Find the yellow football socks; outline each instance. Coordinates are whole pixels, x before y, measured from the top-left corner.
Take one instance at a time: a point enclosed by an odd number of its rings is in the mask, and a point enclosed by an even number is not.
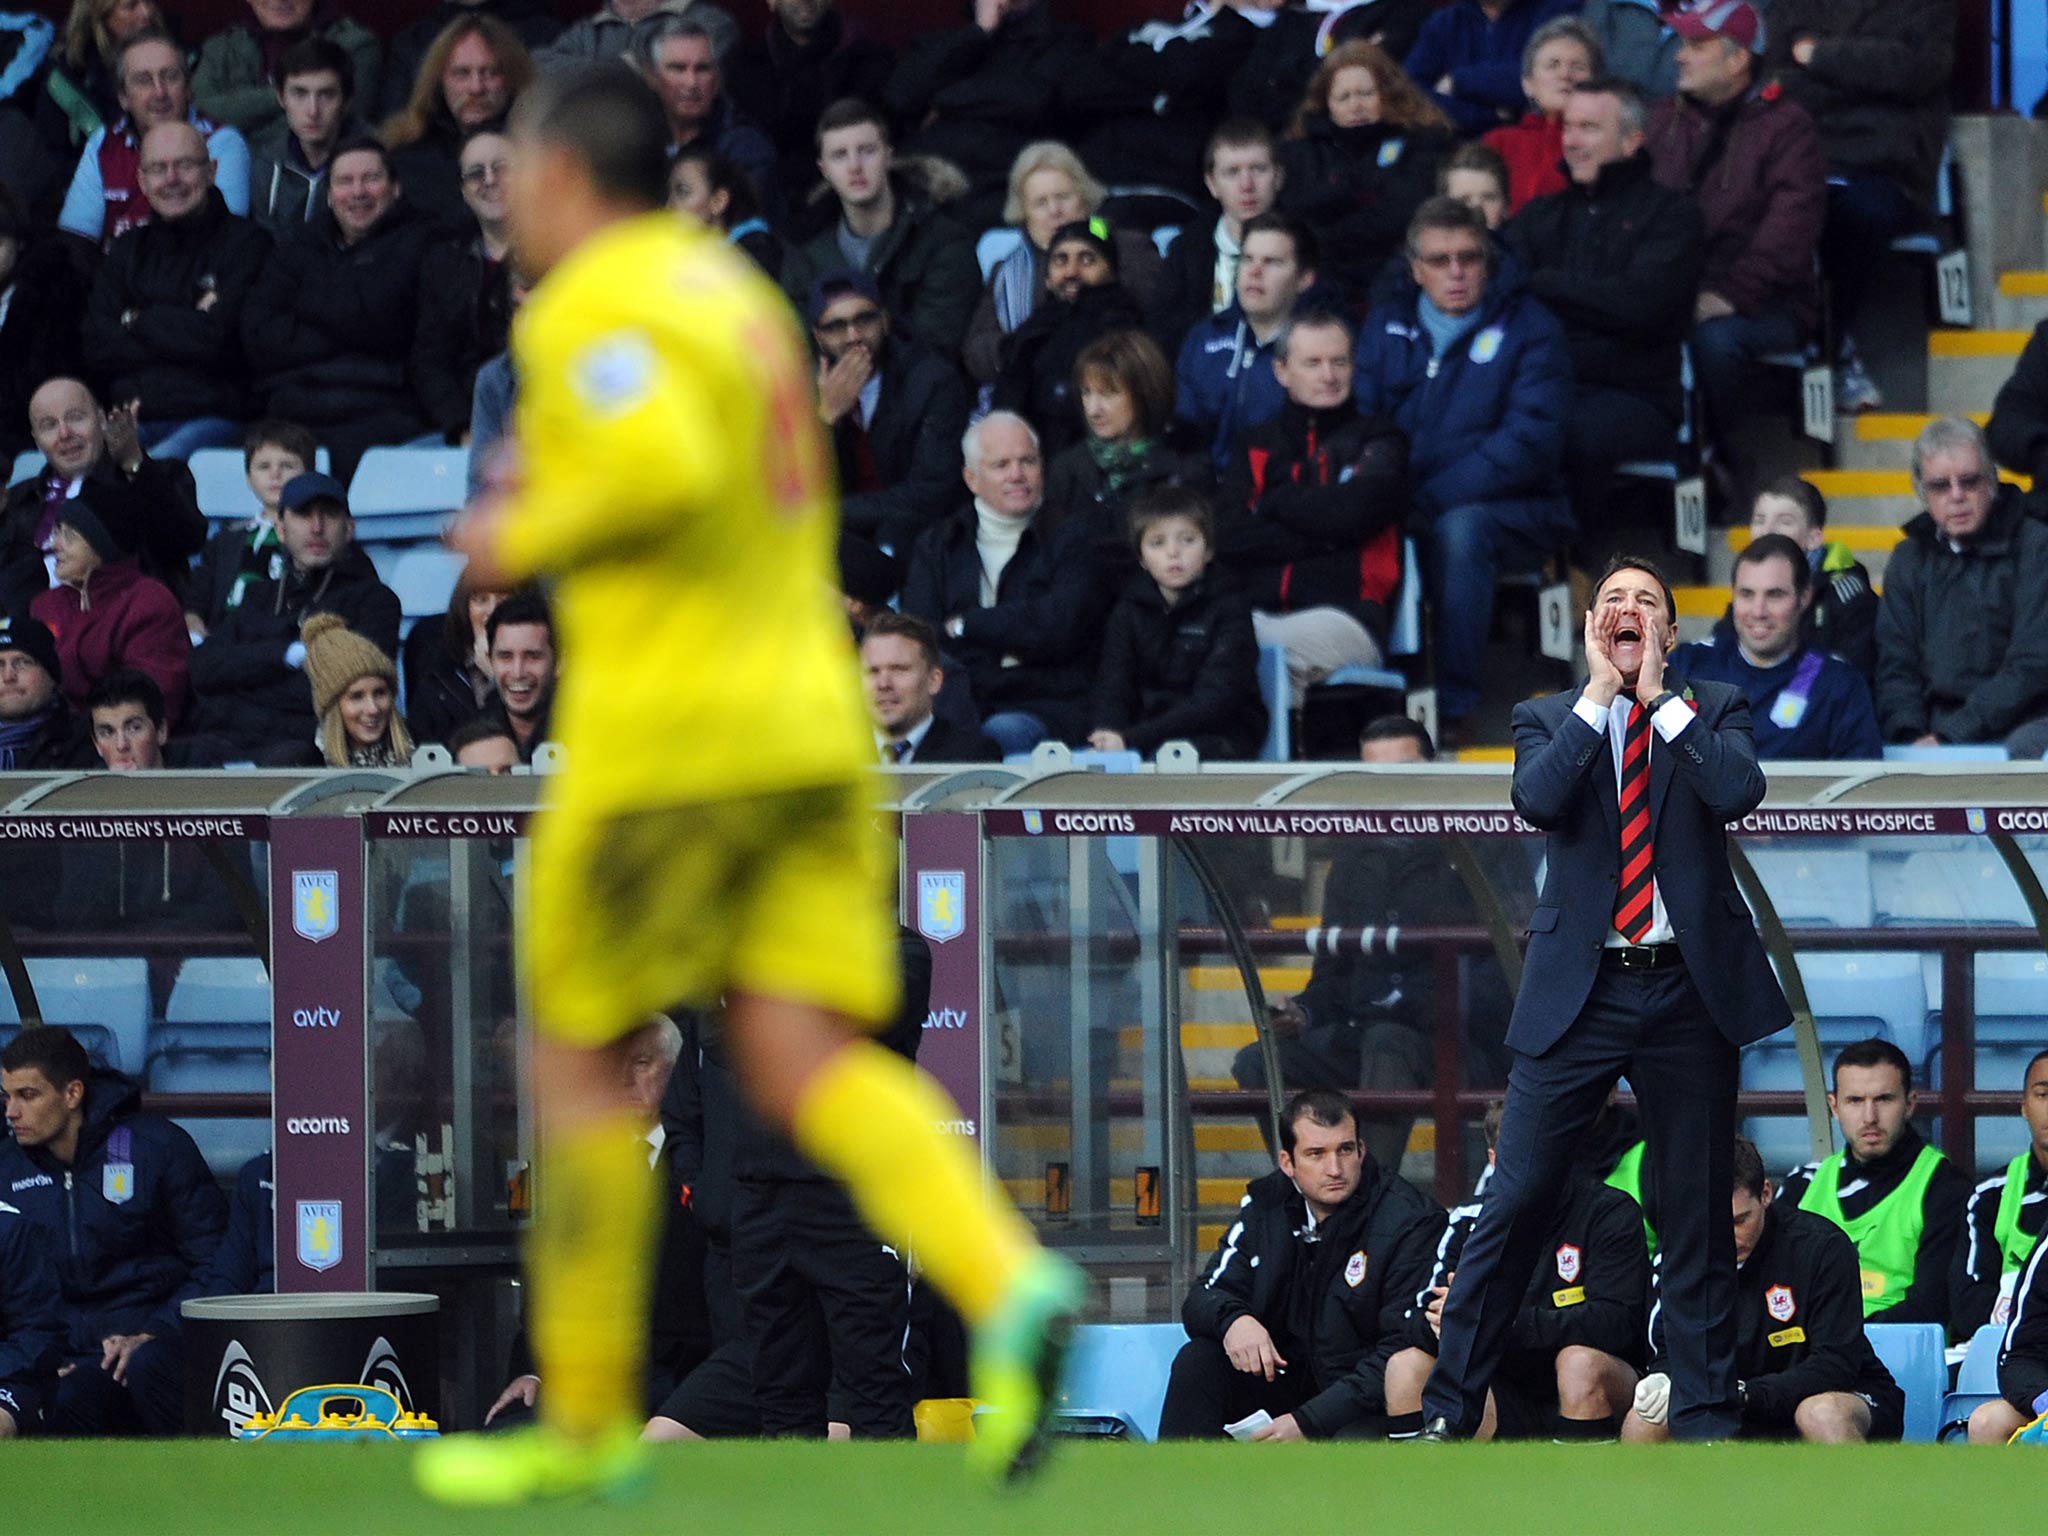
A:
[[[542,1423],[576,1440],[589,1441],[640,1421],[657,1206],[642,1118],[623,1111],[582,1126],[560,1128],[544,1139],[538,1175],[540,1204],[528,1247],[530,1337],[543,1386],[539,1398]]]
[[[938,1131],[937,1123],[957,1117],[957,1109],[936,1085],[900,1057],[869,1041],[856,1041],[839,1050],[806,1086],[793,1115],[792,1136],[805,1156],[843,1182],[864,1219],[889,1242],[913,1242],[922,1269],[971,1326],[985,1322],[1004,1299],[1037,1248],[1028,1228],[1006,1197],[984,1178],[970,1143]]]

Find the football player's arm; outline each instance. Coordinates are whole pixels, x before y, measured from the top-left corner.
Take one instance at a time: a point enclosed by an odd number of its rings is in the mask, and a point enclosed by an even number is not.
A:
[[[521,461],[496,531],[491,554],[502,575],[518,582],[544,571],[560,573],[600,559],[624,559],[670,532],[691,503],[703,500],[729,447],[719,440],[718,417],[709,394],[639,333],[627,327],[562,334],[559,327],[533,336],[534,367],[522,374],[519,413]]]

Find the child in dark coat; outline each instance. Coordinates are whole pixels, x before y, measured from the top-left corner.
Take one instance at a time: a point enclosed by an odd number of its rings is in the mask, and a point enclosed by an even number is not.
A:
[[[1209,759],[1250,759],[1265,735],[1266,717],[1257,682],[1257,649],[1248,602],[1209,573],[1213,533],[1213,513],[1198,491],[1170,483],[1146,491],[1132,508],[1131,533],[1140,566],[1109,616],[1091,707],[1090,747],[1103,751],[1133,750],[1149,755],[1167,740],[1188,740]]]

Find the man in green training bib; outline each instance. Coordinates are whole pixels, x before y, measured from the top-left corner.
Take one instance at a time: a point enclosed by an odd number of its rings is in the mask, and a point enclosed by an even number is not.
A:
[[[1847,1233],[1857,1248],[1865,1321],[1948,1323],[1950,1269],[1968,1192],[1966,1177],[1908,1123],[1917,1106],[1909,1060],[1894,1044],[1875,1038],[1848,1045],[1836,1058],[1828,1103],[1844,1138],[1845,1150],[1798,1170],[1786,1180],[1781,1198],[1832,1221]]]
[[[2048,1050],[2041,1050],[2027,1063],[2022,1080],[2021,1114],[2029,1133],[2029,1146],[1995,1174],[1979,1183],[1969,1198],[1951,1282],[1953,1339],[1965,1342],[1987,1321],[2003,1325],[2010,1321],[2016,1280],[2048,1221]]]

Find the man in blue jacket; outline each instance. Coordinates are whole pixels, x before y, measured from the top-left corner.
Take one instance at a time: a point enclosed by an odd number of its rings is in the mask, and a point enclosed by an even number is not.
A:
[[[59,1434],[173,1434],[182,1426],[181,1368],[157,1357],[179,1345],[147,1331],[157,1310],[197,1293],[197,1275],[213,1257],[226,1223],[225,1201],[189,1134],[167,1120],[139,1112],[139,1089],[127,1077],[93,1066],[74,1036],[59,1027],[26,1028],[0,1052],[0,1079],[12,1141],[0,1145],[0,1195],[48,1231],[46,1241],[57,1250],[65,1329],[63,1369],[49,1404],[50,1428]]]
[[[1315,285],[1317,253],[1312,235],[1302,224],[1284,215],[1268,212],[1244,224],[1236,280],[1236,303],[1194,325],[1183,340],[1176,366],[1176,422],[1189,441],[1205,443],[1219,477],[1232,469],[1238,438],[1278,417],[1287,397],[1274,366],[1279,337],[1303,295]]]
[[[1534,569],[1565,544],[1574,528],[1561,477],[1566,418],[1573,395],[1564,331],[1554,317],[1524,290],[1518,265],[1502,267],[1481,215],[1453,197],[1436,197],[1419,208],[1407,235],[1410,272],[1398,298],[1373,310],[1360,333],[1354,391],[1361,412],[1389,416],[1410,436],[1411,527],[1417,537],[1435,619],[1440,718],[1452,743],[1480,701],[1478,676],[1491,617],[1496,569]]]
[[[1814,599],[1814,578],[1805,551],[1785,534],[1766,534],[1752,541],[1736,558],[1732,582],[1733,626],[1710,641],[1683,645],[1673,654],[1672,667],[1684,678],[1729,683],[1746,696],[1753,716],[1756,748],[1759,759],[1852,760],[1882,757],[1882,740],[1869,687],[1853,667],[1802,639],[1802,622]]]
[[[0,1440],[34,1435],[43,1428],[43,1412],[63,1350],[64,1336],[58,1277],[49,1255],[48,1238],[15,1207],[0,1199]]]

